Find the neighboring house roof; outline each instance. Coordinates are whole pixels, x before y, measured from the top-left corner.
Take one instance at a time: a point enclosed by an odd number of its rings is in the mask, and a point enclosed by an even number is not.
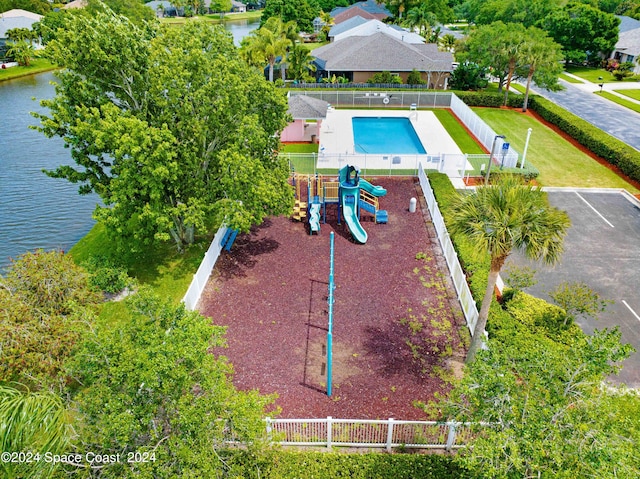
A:
[[[620,16],[621,21],[619,38],[614,50],[619,52],[636,57],[640,56],[640,22],[629,17]]]
[[[367,0],[365,1],[356,3],[348,7],[338,7],[331,11],[330,15],[334,20],[334,24],[338,24],[356,16],[360,16],[366,19],[375,19],[382,20],[392,15],[383,5],[379,4],[374,0]]]
[[[289,106],[288,111],[294,119],[322,119],[326,118],[327,109],[329,105],[329,103],[325,101],[307,96],[308,95],[296,95],[292,96],[289,96],[288,101]]]
[[[378,20],[375,19],[364,22],[340,33],[334,35],[333,40],[338,41],[351,36],[367,36],[379,33],[384,33],[404,42],[418,44],[425,43],[425,39],[416,33],[407,31],[399,27],[386,24]]]
[[[31,29],[33,24],[41,20],[43,16],[34,13],[19,9],[14,9],[0,14],[0,38],[6,38],[6,31],[16,28],[26,28]]]
[[[621,33],[640,28],[640,21],[630,17],[626,16],[615,16],[620,19],[619,32]]]
[[[170,1],[164,0],[156,0],[145,3],[145,7],[146,6],[156,11],[160,8],[164,9],[165,10],[175,10],[176,8]]]
[[[232,7],[233,8],[240,8],[245,7],[247,6],[243,3],[238,1],[233,0],[231,1]]]
[[[366,19],[358,15],[357,15],[346,20],[341,23],[332,26],[329,32],[329,37],[331,38],[353,28],[369,21],[369,19]]]
[[[87,0],[73,0],[73,1],[66,4],[61,8],[65,9],[76,9],[83,8],[87,6]]]
[[[412,44],[404,42],[384,33],[378,33],[363,37],[357,36],[349,37],[329,44],[312,51],[316,64],[324,71],[388,71],[395,72],[416,70],[421,71],[441,71],[448,72],[452,71],[453,55],[449,52],[440,52],[435,44]]]

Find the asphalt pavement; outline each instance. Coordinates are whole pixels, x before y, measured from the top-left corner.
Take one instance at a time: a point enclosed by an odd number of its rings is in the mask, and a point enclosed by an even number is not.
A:
[[[640,150],[640,114],[597,95],[593,92],[600,90],[600,86],[589,82],[579,83],[570,83],[561,79],[560,83],[565,89],[558,92],[552,92],[534,87],[531,88],[534,92],[546,98],[626,143],[636,149]],[[624,83],[603,83],[603,90],[613,92],[614,89],[640,89],[640,82],[626,82]]]

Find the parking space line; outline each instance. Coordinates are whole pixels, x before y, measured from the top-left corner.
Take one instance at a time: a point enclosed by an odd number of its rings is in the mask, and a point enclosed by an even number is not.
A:
[[[604,221],[611,227],[614,228],[614,225],[607,220],[602,214],[577,192],[574,193],[586,204]]]
[[[640,321],[640,317],[628,304],[625,300],[622,300],[622,302],[636,318],[637,319]]]

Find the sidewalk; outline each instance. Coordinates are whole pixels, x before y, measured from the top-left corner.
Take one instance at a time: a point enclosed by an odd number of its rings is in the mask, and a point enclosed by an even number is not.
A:
[[[617,92],[618,90],[635,89],[640,90],[640,82],[618,82],[614,83],[610,82],[604,82],[601,90],[600,84],[593,83],[565,71],[564,75],[573,78],[581,83],[573,83],[560,79],[560,81],[566,84],[570,84],[585,91],[592,93],[604,91],[626,100],[640,105],[640,101],[625,95]]]

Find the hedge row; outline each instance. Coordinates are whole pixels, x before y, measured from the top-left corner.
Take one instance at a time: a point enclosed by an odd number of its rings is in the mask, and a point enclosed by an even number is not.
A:
[[[455,91],[456,96],[462,100],[467,105],[471,107],[493,107],[498,108],[503,106],[504,100],[504,93],[485,92]],[[517,95],[509,94],[508,99],[507,106],[514,108],[521,108],[523,105],[524,99],[523,95]]]
[[[363,479],[472,479],[478,477],[456,462],[456,455],[420,454],[395,454],[373,453],[356,454],[310,451],[288,451],[280,450],[270,453],[267,461],[260,461],[258,468],[243,467],[243,478],[256,477],[275,479],[324,479],[328,478]],[[242,463],[249,464],[253,462],[246,452],[236,451],[232,460],[236,464]]]
[[[538,96],[532,96],[528,105],[545,120],[555,125],[591,151],[617,167],[632,179],[640,181],[640,152],[582,119],[542,97]]]

